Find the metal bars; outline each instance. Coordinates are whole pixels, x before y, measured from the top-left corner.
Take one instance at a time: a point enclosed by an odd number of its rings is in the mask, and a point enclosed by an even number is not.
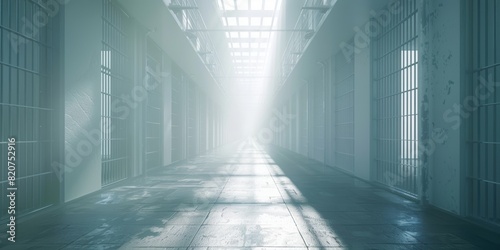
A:
[[[309,146],[308,139],[309,135],[308,131],[308,90],[307,83],[304,83],[300,88],[300,93],[298,97],[298,127],[299,152],[304,155],[308,155]]]
[[[7,160],[7,141],[11,136],[16,138],[16,188],[16,215],[23,214],[51,205],[58,200],[58,180],[53,173],[51,167],[53,157],[56,152],[54,148],[56,141],[55,126],[56,115],[54,111],[55,104],[51,101],[55,99],[54,93],[57,89],[56,79],[51,73],[51,67],[56,63],[52,60],[53,48],[53,37],[56,31],[57,23],[57,18],[40,27],[36,31],[28,32],[21,21],[36,22],[31,18],[36,14],[47,14],[42,6],[35,1],[23,0],[1,0],[0,5],[0,148],[2,162],[0,165],[5,166],[0,171],[0,189],[2,204],[7,204],[7,168],[6,164]],[[1,220],[7,216],[7,209],[1,209],[0,214]]]
[[[122,96],[131,94],[132,84],[130,74],[131,70],[130,63],[128,37],[129,18],[120,8],[108,0],[102,0],[103,8],[103,32],[101,58],[101,141],[102,167],[102,185],[108,185],[124,179],[128,177],[128,168],[129,152],[128,148],[129,122],[128,115],[122,111],[117,103],[128,103]]]
[[[147,89],[148,93],[147,102],[145,107],[146,111],[145,122],[146,168],[150,169],[164,165],[163,164],[163,95],[161,77],[160,72],[163,67],[163,51],[150,39],[148,39],[147,47],[146,64],[147,69],[145,74],[148,74],[147,81],[149,81],[146,86],[151,89]]]
[[[300,13],[294,28],[298,32],[292,32],[289,37],[284,53],[283,53],[281,73],[283,79],[282,84],[291,73],[309,44],[310,40],[314,35],[316,31],[318,31],[331,8],[336,2],[336,0],[306,0]]]
[[[399,0],[400,11],[392,16],[391,23],[384,25],[380,25],[383,29],[375,40],[372,47],[373,55],[373,77],[374,103],[377,114],[374,121],[376,126],[375,137],[375,147],[376,181],[382,184],[416,197],[417,193],[418,159],[417,147],[418,118],[418,85],[417,72],[418,68],[417,27],[417,0]]]
[[[500,226],[500,114],[500,22],[500,16],[500,2],[493,0],[468,1],[470,33],[471,41],[470,47],[471,71],[467,88],[467,96],[464,100],[464,107],[470,107],[472,102],[477,101],[472,110],[469,122],[468,148],[469,160],[467,173],[468,215],[480,221]]]
[[[198,121],[197,120],[197,98],[196,100],[197,89],[195,83],[189,81],[187,85],[188,90],[187,93],[187,151],[187,156],[192,157],[196,156],[197,152],[196,146],[197,144],[197,139],[198,139],[196,126]]]
[[[339,53],[332,58],[335,60],[334,87],[333,93],[335,105],[334,114],[335,114],[334,135],[335,150],[334,165],[339,168],[352,173],[354,170],[354,58],[346,58],[343,53]]]
[[[184,101],[183,94],[184,96],[183,85],[183,78],[181,70],[179,69],[177,65],[172,65],[172,147],[171,151],[172,155],[172,162],[176,162],[183,159],[183,147],[184,143],[183,136],[184,132],[183,129],[184,123],[183,118],[184,110]]]

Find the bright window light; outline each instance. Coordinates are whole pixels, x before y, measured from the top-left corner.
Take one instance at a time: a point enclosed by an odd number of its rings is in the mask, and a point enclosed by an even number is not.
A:
[[[269,32],[262,32],[261,35],[262,38],[269,38],[270,34]]]
[[[235,0],[223,0],[224,4],[224,9],[227,10],[235,10],[234,1]]]
[[[237,25],[236,18],[237,17],[227,17],[228,26],[235,26]]]
[[[242,26],[247,26],[249,25],[249,21],[248,17],[239,17],[239,25]]]
[[[256,57],[254,56],[258,56],[258,52],[254,51],[252,51],[250,55]]]
[[[259,38],[260,36],[259,32],[250,32],[250,37],[253,38]]]
[[[251,17],[250,20],[251,26],[260,26],[261,24],[261,19],[263,18],[259,17]]]
[[[258,48],[259,46],[259,44],[257,43],[251,43],[250,46],[252,48]]]
[[[241,43],[241,48],[249,48],[249,43]]]
[[[262,0],[252,0],[251,3],[251,10],[262,10]]]
[[[260,48],[267,48],[267,43],[261,43],[260,46]]]
[[[249,52],[242,52],[242,56],[249,56]]]
[[[240,32],[240,37],[243,38],[248,38],[249,36],[249,32]]]
[[[223,25],[226,26],[227,26],[227,23],[226,18],[223,17],[222,20]]]
[[[230,32],[230,37],[233,38],[238,38],[239,37],[238,32]]]
[[[232,43],[232,48],[240,48],[240,44],[238,43]]]
[[[265,0],[264,9],[265,10],[275,10],[276,4],[276,0]]]
[[[266,53],[265,55],[265,52],[261,52],[260,51],[259,56],[264,57],[265,57]]]
[[[249,4],[248,0],[237,0],[237,9],[240,10],[248,10],[249,8]]]
[[[271,26],[272,24],[272,17],[263,17],[262,22],[262,26]],[[229,20],[228,21],[229,23]]]
[[[241,56],[241,52],[234,52],[234,56]]]

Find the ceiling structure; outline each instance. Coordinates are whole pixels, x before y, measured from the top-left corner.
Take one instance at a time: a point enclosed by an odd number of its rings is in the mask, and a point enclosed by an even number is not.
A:
[[[353,28],[363,26],[366,21],[362,17],[387,4],[390,0],[273,0],[158,0],[140,1],[134,0],[116,0],[143,25],[152,28],[148,34],[194,82],[221,104],[234,105],[231,100],[227,101],[227,97],[258,102],[262,93],[272,94],[272,100],[279,99],[304,79],[309,77],[320,69],[318,62],[325,60],[328,56],[338,52],[340,43],[351,39]],[[238,86],[240,96],[228,91],[230,86]],[[233,48],[233,43],[238,43],[240,48]],[[270,85],[269,92],[261,90]],[[281,54],[275,55],[276,50]]]
[[[247,105],[255,105],[261,102],[269,92],[269,88],[272,70],[269,66],[269,60],[272,55],[272,48],[276,46],[272,41],[276,41],[275,32],[270,31],[276,28],[279,9],[280,0],[216,0],[220,15],[220,18],[227,41],[227,48],[230,54],[231,60],[231,72],[225,76],[229,91],[232,97]]]
[[[262,75],[264,71],[263,65],[265,61],[270,40],[271,32],[264,30],[270,30],[275,20],[277,0],[218,0],[218,4],[222,14],[221,19],[222,23],[229,31],[225,32],[228,41],[228,47],[233,60],[234,74],[239,76]]]

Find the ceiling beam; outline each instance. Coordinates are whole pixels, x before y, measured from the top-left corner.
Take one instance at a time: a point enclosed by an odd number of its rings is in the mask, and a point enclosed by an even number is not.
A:
[[[270,39],[268,38],[227,38],[229,43],[268,43]]]
[[[239,31],[260,32],[310,32],[315,30],[309,29],[274,29],[270,28],[270,26],[260,28],[256,27],[250,27],[252,26],[247,27],[237,26],[229,26],[223,29],[189,29],[185,31],[190,32],[226,32]]]
[[[222,11],[222,16],[225,17],[273,17],[274,15],[274,11],[272,10],[227,10],[223,12]]]

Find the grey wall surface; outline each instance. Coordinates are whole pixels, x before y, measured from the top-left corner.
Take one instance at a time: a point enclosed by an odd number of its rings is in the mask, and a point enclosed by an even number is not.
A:
[[[420,181],[423,192],[420,197],[433,206],[461,215],[460,206],[464,195],[461,191],[463,176],[461,172],[462,160],[459,154],[464,141],[460,128],[456,127],[457,121],[445,115],[462,102],[461,90],[463,69],[461,34],[461,1],[441,0],[437,1],[419,1],[420,27],[419,71],[420,118],[419,127],[423,149],[420,153],[426,173]],[[296,102],[299,127],[297,135],[299,148],[298,152],[313,159],[335,166],[336,159],[331,156],[335,150],[334,138],[329,132],[319,131],[325,123],[332,124],[334,117],[331,111],[334,106],[334,92],[326,101],[329,112],[323,114],[320,104],[322,100],[316,85],[321,85],[322,75],[318,69],[308,73],[312,77],[303,76],[307,82],[305,89],[301,84],[295,85],[290,93],[298,93],[300,102]],[[366,180],[371,180],[375,167],[371,159],[376,156],[371,154],[372,137],[371,132],[373,124],[371,78],[371,48],[367,46],[355,53],[354,80],[354,170],[352,174]],[[284,138],[281,137],[274,142],[282,147]],[[338,36],[347,37],[355,35],[354,31],[349,35],[344,32]],[[335,65],[331,65],[329,74],[335,74]],[[327,149],[324,160],[321,155],[323,148]],[[367,23],[371,16],[368,14],[364,16]],[[336,75],[330,75],[333,80]],[[298,82],[303,79],[293,79]],[[337,33],[330,29],[328,32]],[[334,83],[329,79],[328,84]],[[304,69],[297,69],[299,73]],[[286,149],[293,149],[286,145]],[[287,134],[279,136],[291,136]],[[318,47],[314,50],[323,49]]]
[[[422,128],[428,131],[422,131],[425,136],[422,141],[426,152],[421,152],[428,156],[428,183],[426,195],[430,204],[453,213],[460,213],[460,206],[461,198],[460,187],[462,178],[461,173],[460,143],[463,142],[459,127],[454,119],[449,115],[451,110],[462,102],[461,97],[462,76],[463,70],[461,66],[461,28],[460,24],[461,12],[461,1],[437,0],[439,1],[424,1],[422,11],[422,28],[420,55],[421,63],[420,81],[421,87],[420,94],[422,99],[425,103],[423,107],[421,121],[427,125]]]
[[[64,83],[65,94],[64,111],[65,163],[66,169],[64,183],[64,201],[68,201],[97,190],[101,188],[100,124],[100,83],[102,36],[102,2],[97,0],[89,1],[72,1],[65,5],[64,50]]]
[[[356,176],[366,180],[370,180],[370,170],[371,162],[370,153],[371,137],[370,133],[371,129],[371,78],[370,74],[371,68],[370,48],[366,48],[358,54],[355,54],[354,63],[354,157],[354,173]]]

